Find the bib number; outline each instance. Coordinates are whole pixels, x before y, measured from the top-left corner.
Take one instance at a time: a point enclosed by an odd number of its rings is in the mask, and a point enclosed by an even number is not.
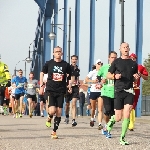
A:
[[[107,82],[108,80],[108,86],[114,86],[114,80],[112,80],[108,79]]]
[[[53,80],[56,81],[62,81],[63,79],[64,74],[63,76],[63,74],[55,73],[53,73]]]

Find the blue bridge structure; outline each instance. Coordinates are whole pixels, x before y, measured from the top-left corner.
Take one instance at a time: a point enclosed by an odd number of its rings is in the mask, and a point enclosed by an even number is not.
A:
[[[59,5],[59,1],[57,0],[34,0],[37,4],[39,7],[37,23],[36,32],[33,47],[32,57],[31,70],[35,72],[36,78],[39,78],[39,73],[44,63],[52,58],[53,58],[52,53],[53,49],[51,47],[52,43],[54,48],[55,47],[57,46],[57,36],[56,37],[53,41],[49,39],[49,33],[53,32],[57,35],[58,26],[58,13],[59,11],[63,11],[63,21],[62,25],[63,31],[63,58],[64,60],[68,60],[67,55],[68,57],[67,44],[68,40],[66,34],[68,29],[67,20],[69,19],[68,16],[69,10],[68,5],[68,1],[70,0],[60,0],[64,2],[64,6],[62,10],[60,10]],[[143,0],[136,0],[136,6],[137,10],[136,15],[135,21],[136,19],[136,53],[138,57],[138,63],[142,65],[142,56],[143,34]],[[89,8],[90,16],[89,15],[90,23],[90,31],[89,40],[90,38],[89,47],[89,71],[91,70],[92,66],[93,63],[94,65],[95,42],[95,8],[96,2],[99,0],[89,0],[90,2],[90,10]],[[119,3],[119,0],[109,0],[109,28],[108,51],[114,50],[114,43],[115,23],[115,9],[116,3]],[[75,45],[74,54],[79,56],[79,43],[80,21],[80,12],[81,14],[80,5],[80,1],[82,0],[74,0],[75,2],[75,36],[75,41],[71,41],[75,43]],[[136,116],[139,117],[141,116],[141,99],[142,93],[139,99],[136,111]]]

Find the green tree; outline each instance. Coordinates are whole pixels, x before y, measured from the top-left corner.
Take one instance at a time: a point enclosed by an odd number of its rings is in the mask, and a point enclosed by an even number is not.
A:
[[[150,95],[150,73],[149,76],[148,80],[143,80],[142,85],[142,95]],[[146,68],[149,74],[150,72],[150,54],[148,54],[148,58],[144,60],[144,65]]]

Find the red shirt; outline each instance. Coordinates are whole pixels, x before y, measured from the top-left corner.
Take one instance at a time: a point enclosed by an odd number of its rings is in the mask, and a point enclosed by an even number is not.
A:
[[[138,65],[138,71],[143,75],[148,76],[148,73],[145,67],[141,65]],[[141,86],[140,85],[140,78],[137,82],[137,87]]]

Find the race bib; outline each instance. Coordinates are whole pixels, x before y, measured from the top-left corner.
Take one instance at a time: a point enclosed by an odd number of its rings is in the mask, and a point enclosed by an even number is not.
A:
[[[28,84],[28,88],[33,88],[33,84]]]
[[[24,85],[24,83],[19,83],[17,87],[23,87]]]
[[[53,74],[53,80],[56,81],[62,81],[63,79],[64,74],[54,73]]]
[[[107,82],[108,82],[108,86],[114,86],[114,80],[112,80],[108,79]]]

